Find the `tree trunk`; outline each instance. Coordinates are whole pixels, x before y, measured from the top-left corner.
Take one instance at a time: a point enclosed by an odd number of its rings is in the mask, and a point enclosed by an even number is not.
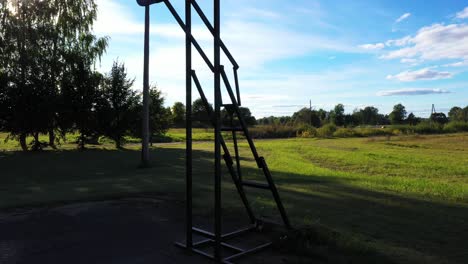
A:
[[[55,134],[52,128],[51,130],[50,128],[49,133],[49,146],[53,148],[54,149],[56,149],[55,142]]]
[[[115,145],[117,149],[121,149],[122,147],[121,143],[121,139],[119,135],[115,140]]]
[[[33,145],[32,150],[37,151],[41,149],[39,138],[39,133],[35,132],[33,135],[34,139],[34,141]]]
[[[28,149],[26,139],[26,134],[21,134],[19,138],[19,140],[21,147],[23,151],[28,151]]]
[[[80,133],[79,144],[79,149],[81,150],[85,150],[85,137],[83,133]]]

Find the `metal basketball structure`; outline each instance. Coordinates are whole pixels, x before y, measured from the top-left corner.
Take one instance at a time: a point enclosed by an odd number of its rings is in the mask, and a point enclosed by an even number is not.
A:
[[[185,24],[169,0],[137,0],[138,4],[146,7],[145,28],[145,56],[144,89],[148,89],[149,49],[149,5],[164,2],[186,35],[186,239],[184,243],[175,243],[179,246],[191,252],[197,253],[221,263],[229,263],[241,257],[258,251],[270,246],[271,242],[265,243],[250,249],[245,249],[229,244],[228,240],[252,231],[256,231],[265,220],[258,219],[255,215],[244,191],[244,187],[257,188],[271,191],[285,227],[290,229],[290,224],[270,171],[264,158],[259,155],[247,127],[240,110],[241,103],[238,77],[237,73],[239,66],[223,42],[220,37],[220,0],[214,0],[214,25],[212,25],[195,0],[185,0]],[[215,139],[214,158],[215,162],[214,185],[214,232],[200,229],[193,226],[192,201],[192,115],[191,111],[192,105],[192,83],[194,83],[199,93],[214,127]],[[222,178],[221,161],[222,157],[226,165],[250,220],[250,225],[230,233],[222,233],[222,223],[221,184]],[[259,169],[261,169],[266,179],[266,183],[245,180],[242,178],[237,136],[237,132],[243,133]],[[214,75],[214,108],[209,104],[196,73],[192,68],[192,45],[197,50]],[[214,63],[211,62],[192,34],[192,7],[198,14],[214,38]],[[235,83],[235,94],[227,76],[224,66],[219,63],[222,50],[232,64]],[[225,108],[233,121],[236,116],[238,124],[226,127],[222,126],[221,117],[221,108]],[[223,130],[232,132],[234,151],[234,159],[222,135]],[[223,103],[221,89],[222,81],[226,88],[230,103]],[[235,252],[229,256],[222,256],[223,248]],[[193,233],[205,238],[196,242],[193,238]],[[201,249],[209,246],[213,247],[212,253]]]

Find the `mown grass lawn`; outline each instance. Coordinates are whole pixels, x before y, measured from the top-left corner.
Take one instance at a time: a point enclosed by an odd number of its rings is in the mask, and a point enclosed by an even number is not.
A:
[[[394,137],[389,138],[315,139],[262,140],[256,141],[260,154],[265,157],[278,185],[287,210],[295,226],[314,225],[323,225],[337,231],[399,263],[464,263],[468,257],[468,151],[468,134]],[[83,200],[130,193],[151,192],[163,193],[183,201],[184,183],[184,143],[178,143],[156,145],[151,154],[153,167],[149,169],[138,169],[139,154],[137,145],[129,145],[127,150],[115,150],[110,143],[83,152],[74,150],[74,145],[66,143],[59,150],[36,153],[16,152],[18,146],[11,142],[7,144],[0,143],[0,149],[9,150],[0,152],[0,208],[30,205],[46,204],[58,201]],[[212,143],[201,142],[195,144],[195,206],[200,215],[210,215],[212,202]],[[230,177],[226,173],[223,196],[225,215],[243,216],[240,202],[231,183]],[[248,194],[260,215],[277,217],[271,198],[266,192],[247,189]],[[261,179],[246,144],[241,144],[244,178]]]

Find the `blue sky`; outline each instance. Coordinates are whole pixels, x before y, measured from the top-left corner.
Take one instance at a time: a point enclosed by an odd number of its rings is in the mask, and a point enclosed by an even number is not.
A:
[[[438,111],[446,112],[453,106],[468,106],[468,1],[455,0],[447,1],[414,0],[410,1],[359,0],[355,1],[329,0],[293,0],[289,1],[271,0],[222,0],[222,38],[240,65],[239,73],[243,105],[250,108],[256,117],[289,115],[312,102],[315,108],[331,109],[338,103],[344,104],[347,112],[367,106],[376,106],[382,114],[389,113],[395,104],[401,103],[418,116],[429,116],[432,103]],[[100,71],[109,71],[113,60],[118,59],[126,64],[130,76],[136,78],[135,89],[142,88],[144,9],[131,0],[97,0],[100,10],[94,30],[98,35],[111,37],[109,48],[100,65]],[[184,35],[163,3],[151,7],[152,19],[150,81],[161,89],[166,97],[168,107],[177,101],[185,102],[185,70]],[[213,48],[211,35],[204,27],[200,19],[194,14],[194,35],[212,59]],[[213,77],[198,55],[194,52],[194,66],[208,95],[213,95]],[[198,0],[208,17],[212,14],[212,1]],[[183,0],[171,1],[183,18]],[[232,67],[224,57],[222,63],[228,68]]]

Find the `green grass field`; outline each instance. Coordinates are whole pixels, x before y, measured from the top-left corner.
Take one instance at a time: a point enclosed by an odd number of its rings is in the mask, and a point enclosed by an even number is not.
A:
[[[378,253],[397,263],[464,263],[468,257],[468,150],[468,133],[447,135],[336,139],[308,139],[262,140],[256,141],[260,154],[265,157],[279,188],[287,210],[295,226],[324,226],[337,231],[347,239],[345,243],[355,243]],[[184,143],[157,144],[151,153],[153,167],[149,169],[138,169],[139,154],[137,145],[128,145],[126,150],[115,150],[111,144],[104,144],[82,152],[75,150],[75,145],[65,142],[59,150],[34,153],[18,152],[17,142],[0,143],[0,198],[0,208],[46,204],[62,201],[96,199],[129,193],[150,192],[162,193],[183,201],[184,183]],[[196,197],[195,207],[198,214],[207,216],[211,214],[212,194],[212,144],[205,142],[194,143],[195,157],[194,177]],[[225,173],[223,199],[226,215],[240,216],[243,212],[229,176]],[[247,190],[254,207],[260,215],[276,217],[271,197],[266,192]],[[241,144],[241,150],[244,178],[261,179],[246,144]],[[183,136],[183,129],[171,132]]]

